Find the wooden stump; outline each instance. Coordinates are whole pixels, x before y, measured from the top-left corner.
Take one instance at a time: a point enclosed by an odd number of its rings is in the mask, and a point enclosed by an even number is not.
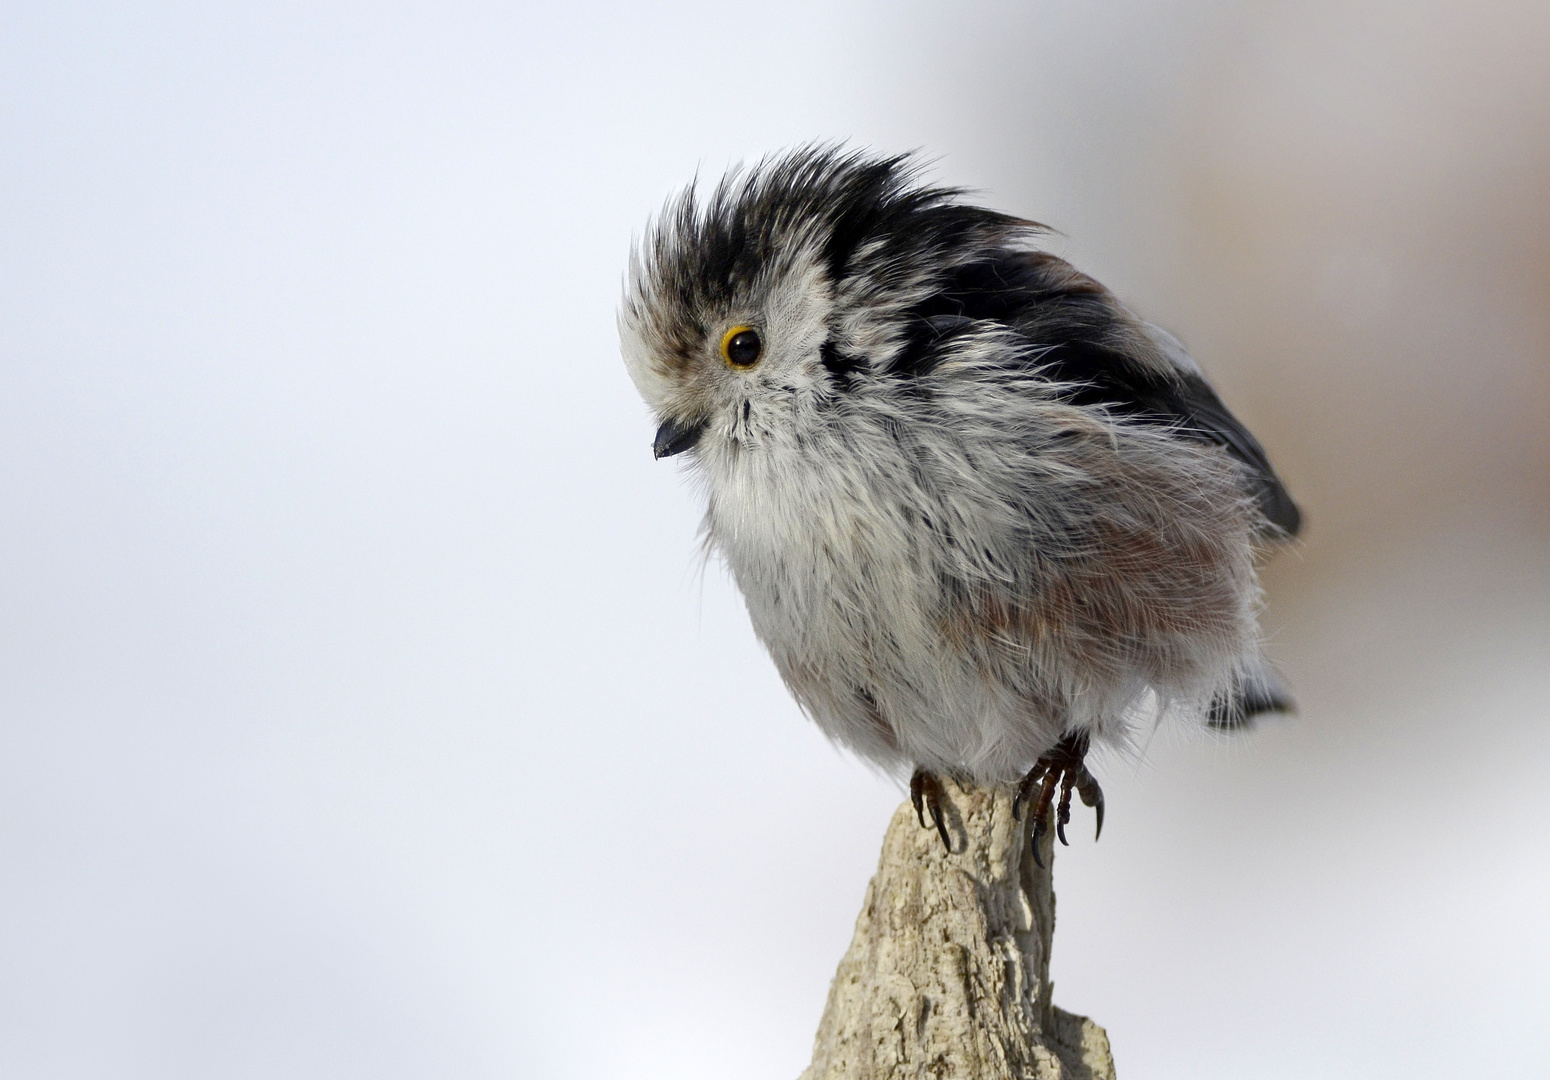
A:
[[[900,806],[888,828],[877,873],[869,885],[852,942],[834,978],[805,1080],[1114,1080],[1114,1068],[1105,1031],[1089,1019],[1062,1012],[1050,1001],[1049,960],[1054,921],[1054,899],[1050,871],[1036,866],[1029,851],[1031,821],[1012,818],[1010,793],[988,789],[961,789],[947,781],[945,809],[954,851],[946,852],[935,829],[922,829],[909,802]],[[1044,838],[1041,854],[1047,868],[1053,860],[1052,835]]]

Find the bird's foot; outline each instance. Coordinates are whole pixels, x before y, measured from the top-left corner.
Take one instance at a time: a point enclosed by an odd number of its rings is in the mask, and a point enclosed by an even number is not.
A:
[[[1090,741],[1086,733],[1065,735],[1053,749],[1042,756],[1021,782],[1013,801],[1013,815],[1020,820],[1023,808],[1038,790],[1033,812],[1032,851],[1035,863],[1042,869],[1044,865],[1040,852],[1040,842],[1048,830],[1048,817],[1058,786],[1060,795],[1056,817],[1056,831],[1061,844],[1069,846],[1063,829],[1070,819],[1071,796],[1074,789],[1082,802],[1096,811],[1096,840],[1101,834],[1104,817],[1104,800],[1101,788],[1084,761]]]
[[[910,796],[922,829],[929,827],[925,817],[927,810],[945,847],[950,854],[952,847],[944,816],[943,807],[946,797],[941,780],[934,774],[922,768],[917,768],[911,777],[910,786]]]

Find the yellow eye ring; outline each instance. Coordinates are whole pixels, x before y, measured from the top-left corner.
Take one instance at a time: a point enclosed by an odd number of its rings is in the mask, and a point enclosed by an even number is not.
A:
[[[757,329],[747,325],[737,325],[730,328],[721,339],[720,352],[725,362],[734,369],[746,369],[755,365],[762,356],[763,346],[762,339]]]

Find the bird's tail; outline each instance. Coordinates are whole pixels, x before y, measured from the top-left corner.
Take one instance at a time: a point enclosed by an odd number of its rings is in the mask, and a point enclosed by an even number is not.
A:
[[[1262,713],[1295,713],[1296,706],[1284,682],[1276,671],[1264,659],[1255,659],[1240,670],[1232,687],[1213,700],[1208,715],[1208,726],[1218,730],[1235,730],[1247,727]]]

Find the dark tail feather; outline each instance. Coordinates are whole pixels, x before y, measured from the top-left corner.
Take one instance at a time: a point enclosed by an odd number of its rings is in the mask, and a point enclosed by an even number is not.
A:
[[[1295,704],[1283,682],[1268,664],[1260,662],[1240,675],[1234,687],[1214,700],[1209,711],[1208,726],[1220,730],[1238,730],[1250,726],[1258,715],[1269,713],[1295,713]]]

